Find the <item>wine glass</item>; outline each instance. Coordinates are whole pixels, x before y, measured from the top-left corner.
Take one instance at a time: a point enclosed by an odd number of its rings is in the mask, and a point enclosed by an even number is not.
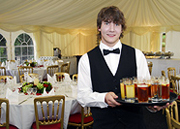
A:
[[[30,96],[32,93],[33,88],[28,88],[27,91],[28,95]]]
[[[37,91],[37,88],[35,86],[32,90],[32,94],[35,95],[36,95]]]

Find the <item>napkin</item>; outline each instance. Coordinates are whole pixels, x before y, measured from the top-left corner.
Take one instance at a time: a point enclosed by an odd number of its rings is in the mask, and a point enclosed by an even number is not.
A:
[[[34,82],[34,78],[30,77],[27,73],[27,82]]]
[[[3,62],[2,61],[1,67],[5,67],[5,63]]]
[[[17,80],[15,75],[13,79],[8,78],[7,76],[6,80],[7,78],[6,82],[6,85],[9,86],[13,86],[17,84]]]
[[[50,96],[55,95],[54,89],[53,87],[49,93],[46,92],[45,87],[42,95],[43,96]]]
[[[72,81],[69,75],[70,74],[64,73],[64,82],[71,82]]]
[[[8,87],[6,93],[6,98],[9,99],[10,103],[14,102],[18,102],[18,88],[16,91],[12,92],[12,89],[11,91]]]
[[[47,74],[47,78],[48,82],[52,83],[50,84],[55,84],[57,81],[55,73],[52,78],[49,74]]]

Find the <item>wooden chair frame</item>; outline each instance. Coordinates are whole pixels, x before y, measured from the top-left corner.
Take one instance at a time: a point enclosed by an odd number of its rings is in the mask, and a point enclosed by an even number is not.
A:
[[[171,76],[172,88],[173,92],[177,94],[179,97],[180,93],[180,77],[175,76]],[[178,104],[179,105],[180,105],[180,101],[178,98],[176,101]]]
[[[59,66],[57,65],[51,65],[53,66],[48,66],[47,69],[47,74],[50,74],[48,75],[53,76],[55,72],[56,74],[59,70]]]
[[[2,82],[3,79],[3,83],[6,83],[6,79],[9,78],[9,79],[13,79],[13,76],[9,76],[5,75],[7,76],[0,76],[0,81]]]
[[[179,129],[180,127],[179,117],[178,113],[178,109],[177,102],[175,101],[173,101],[171,105],[170,105],[165,109],[166,113],[166,119],[168,127],[168,129],[174,129],[175,128]]]
[[[171,84],[171,76],[176,76],[176,69],[173,67],[168,67],[167,70],[168,77],[170,81]]]
[[[77,82],[78,78],[78,74],[73,74],[72,79],[72,80]]]
[[[150,76],[152,72],[153,63],[152,62],[148,62],[148,65]]]
[[[2,124],[0,122],[0,127],[6,127],[6,129],[9,129],[9,100],[8,99],[0,98],[0,110],[3,102],[4,103],[6,104],[6,122]],[[1,109],[0,111],[0,118],[1,116]]]
[[[90,110],[90,107],[82,107],[81,105],[81,123],[74,123],[69,121],[68,124],[68,125],[80,127],[81,129],[85,129],[84,128],[89,126],[93,124],[95,122],[93,121],[87,123],[84,123],[84,119],[87,117],[93,116],[92,115],[92,114]]]
[[[55,95],[57,96],[52,96],[38,97],[34,99],[34,107],[35,111],[36,125],[37,129],[39,129],[39,126],[42,125],[47,125],[61,123],[61,129],[63,129],[64,116],[65,100],[65,96],[61,95]],[[41,110],[43,116],[43,120],[39,120],[38,111],[37,103],[38,104],[40,104]],[[51,103],[52,105],[52,118],[50,115],[50,111],[49,102],[53,102]],[[59,108],[61,104],[61,116],[62,117],[58,118],[59,110],[60,112]],[[58,101],[57,109],[55,109],[55,102],[56,102]],[[45,101],[47,105],[47,109],[43,107]],[[47,115],[46,117],[45,113],[45,109],[46,109]]]
[[[20,66],[22,67],[18,67],[18,71],[19,77],[20,79],[20,76],[24,74],[26,72],[28,72],[28,74],[31,73],[33,73],[33,67],[29,66]]]
[[[61,72],[64,72],[69,73],[70,67],[71,62],[67,62],[61,65]]]
[[[57,81],[59,82],[63,81],[61,80],[64,79],[65,75],[64,76],[65,72],[58,72],[56,73],[55,73]],[[66,74],[68,74],[67,72]],[[69,74],[69,76],[70,76],[70,75]]]
[[[34,77],[39,78],[39,75],[36,73],[29,73],[27,74],[31,77]],[[24,74],[22,75],[20,75],[20,83],[22,83],[24,78]]]
[[[6,75],[6,68],[4,67],[0,67],[0,70],[3,70],[4,74],[3,75]],[[1,74],[2,72],[3,71],[0,72]],[[0,75],[1,77],[2,75],[2,74]]]

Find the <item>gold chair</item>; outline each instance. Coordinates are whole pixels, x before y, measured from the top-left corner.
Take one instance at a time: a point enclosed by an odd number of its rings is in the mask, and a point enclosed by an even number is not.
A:
[[[3,129],[18,129],[14,126],[9,124],[9,100],[4,98],[0,98],[0,114],[0,118],[2,121],[2,118],[1,117],[3,112],[1,111],[5,111],[6,121],[2,123],[3,122],[0,122],[0,128]],[[2,110],[1,109],[3,109],[3,107],[7,108],[4,110]],[[4,118],[4,115],[3,116]]]
[[[166,74],[164,70],[161,71],[161,76],[166,77]]]
[[[24,74],[25,72],[32,73],[33,73],[33,67],[27,66],[20,66],[22,67],[18,67],[18,71],[19,77],[20,79],[20,76]]]
[[[65,102],[65,96],[61,95],[55,95],[57,96],[52,96],[38,97],[34,99],[34,104],[35,114],[36,122],[32,124],[33,129],[40,129],[44,128],[49,129],[54,129],[56,128],[63,129],[64,114]],[[62,115],[59,117],[58,113]],[[40,115],[42,115],[42,118],[40,118]]]
[[[150,76],[152,72],[153,63],[152,62],[148,62],[148,65]]]
[[[77,82],[78,78],[78,74],[73,74],[72,79],[72,80]]]
[[[62,60],[56,60],[58,63],[59,67],[61,67],[61,65],[65,62]]]
[[[68,125],[72,126],[76,126],[77,128],[81,127],[79,128],[84,129],[86,127],[91,126],[94,122],[93,117],[92,119],[92,114],[90,110],[90,107],[82,107],[81,105],[81,113],[78,113],[70,115]]]
[[[178,99],[175,101],[179,104],[177,105],[180,105],[180,77],[175,76],[171,76],[172,86],[171,93],[172,91],[178,95]]]
[[[0,67],[0,76],[5,75],[6,75],[6,68],[4,67]]]
[[[9,76],[5,75],[6,76],[0,76],[0,83],[6,83],[7,78],[12,79],[13,79],[13,76]]]
[[[178,111],[178,107],[176,101],[173,101],[171,105],[170,105],[165,109],[166,113],[166,119],[168,127],[168,129],[180,129],[180,125]]]
[[[170,87],[172,87],[172,85],[171,82],[172,84],[171,77],[172,76],[176,76],[176,69],[173,67],[168,67],[167,69],[168,77],[170,81]]]
[[[39,78],[39,75],[36,73],[28,73],[29,76],[33,78],[33,77],[38,78]],[[20,75],[20,81],[22,84],[25,80],[24,79],[24,74],[22,75]]]
[[[6,60],[9,62],[15,62],[15,60]]]
[[[64,72],[69,73],[70,67],[71,62],[67,62],[61,65],[61,72]]]
[[[59,66],[57,65],[51,65],[53,66],[48,66],[47,69],[47,74],[50,74],[48,75],[53,76],[55,72],[56,73],[57,73],[59,69]]]
[[[59,82],[63,81],[64,77],[65,79],[65,74],[64,76],[65,72],[58,72],[56,73],[55,73],[57,81]],[[66,74],[68,74],[67,72]],[[70,75],[69,74],[69,76],[70,76]]]

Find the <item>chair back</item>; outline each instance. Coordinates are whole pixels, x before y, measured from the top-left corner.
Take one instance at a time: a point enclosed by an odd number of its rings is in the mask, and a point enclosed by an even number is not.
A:
[[[56,60],[58,63],[59,67],[61,67],[61,65],[65,62],[62,60]]]
[[[64,72],[58,72],[56,73],[55,73],[57,81],[59,82],[63,81],[64,78],[65,80],[65,74],[69,74]],[[69,75],[69,76],[70,76],[71,75]]]
[[[6,121],[2,123],[0,121],[0,129],[2,127],[6,127],[6,129],[9,129],[9,100],[4,98],[0,98],[0,110],[1,108],[0,113],[0,119],[1,117],[3,112],[1,111],[5,111],[6,117]],[[3,110],[2,109],[4,106],[3,107],[4,103],[6,108],[7,109]],[[1,120],[2,120],[2,119],[1,118]]]
[[[78,74],[73,74],[72,79],[72,80],[77,82],[78,78]]]
[[[47,69],[47,74],[50,74],[48,75],[53,76],[55,72],[56,73],[57,73],[59,69],[59,66],[57,65],[51,65],[53,66],[48,66]]]
[[[68,125],[74,126],[81,127],[81,129],[83,129],[88,126],[92,125],[94,123],[94,119],[93,121],[91,110],[90,107],[82,107],[81,105],[81,113],[79,114],[75,114],[70,116],[69,120]],[[82,118],[80,120],[82,121],[79,122],[77,117],[78,117]]]
[[[55,95],[57,96],[52,96],[38,97],[34,99],[34,105],[36,121],[36,125],[37,129],[39,129],[39,126],[42,125],[49,125],[56,124],[60,123],[61,125],[61,129],[63,129],[64,114],[65,100],[65,96],[61,95]],[[58,115],[61,114],[60,116]]]
[[[173,128],[177,129],[180,129],[180,125],[179,118],[178,109],[177,102],[175,101],[173,101],[171,105],[170,105],[165,109],[166,113],[166,119],[168,127],[168,129],[175,129]]]
[[[8,75],[4,76],[0,76],[0,83],[6,83],[7,82],[7,78],[12,79],[14,78],[11,76],[6,76]]]
[[[171,76],[176,76],[176,69],[173,67],[168,67],[167,70],[169,80],[171,81]]]
[[[61,65],[61,72],[64,72],[69,73],[70,67],[71,62],[67,62]]]
[[[9,62],[15,62],[15,60],[6,60]]]
[[[180,92],[180,77],[176,76],[171,76],[172,87],[171,91],[172,89],[174,93],[179,94]]]
[[[18,67],[18,71],[19,77],[19,79],[21,74],[22,76],[25,72],[32,73],[33,73],[33,67],[29,66],[20,66],[22,67]]]
[[[161,71],[161,76],[166,77],[166,74],[164,70]]]
[[[36,73],[28,73],[29,76],[33,78],[39,78],[39,75]],[[20,75],[20,82],[23,83],[25,81],[24,74],[22,75]]]
[[[150,76],[152,72],[153,63],[152,62],[148,62],[148,65]]]
[[[6,68],[4,67],[0,67],[0,76],[6,75]]]

